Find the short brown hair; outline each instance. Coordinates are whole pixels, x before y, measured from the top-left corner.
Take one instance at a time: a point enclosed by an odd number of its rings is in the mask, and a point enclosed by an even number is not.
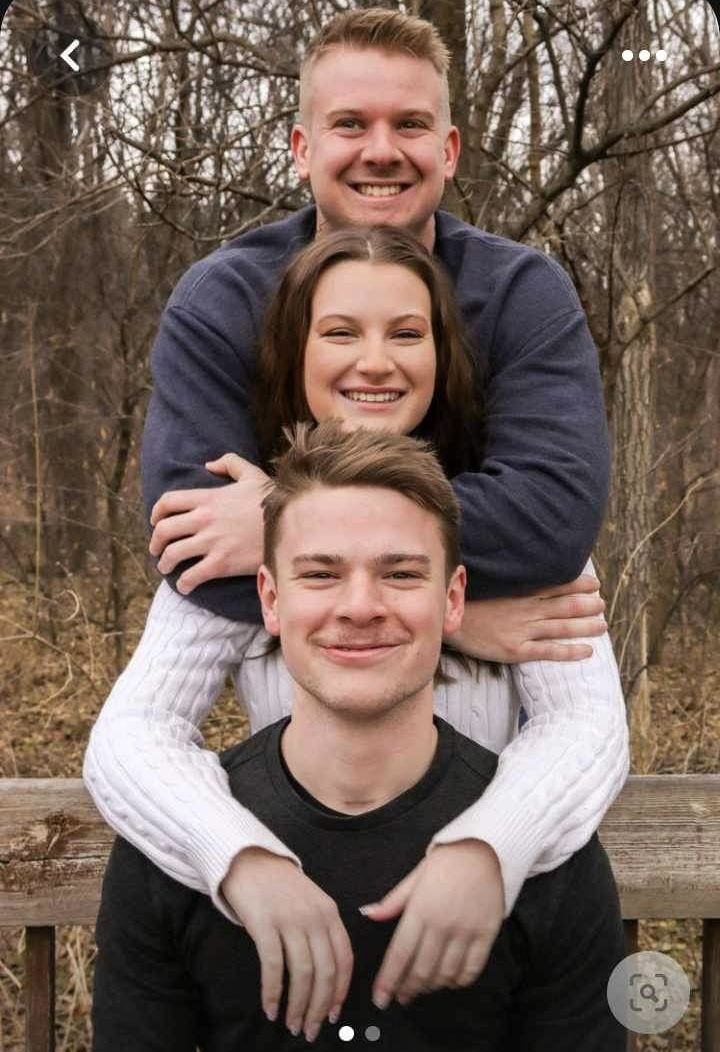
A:
[[[263,543],[263,560],[275,574],[275,557],[282,514],[292,500],[317,487],[371,486],[390,489],[403,495],[435,516],[440,528],[445,555],[447,582],[460,562],[459,533],[460,508],[452,487],[427,441],[386,431],[361,427],[346,432],[339,419],[329,419],[317,425],[299,421],[292,429],[284,428],[289,444],[285,452],[274,459],[274,485],[262,501],[264,530]]]
[[[411,271],[424,283],[430,296],[432,330],[436,353],[436,374],[433,398],[417,433],[431,441],[446,474],[452,477],[475,466],[481,458],[484,441],[482,369],[474,359],[455,300],[451,280],[441,264],[408,230],[390,226],[348,228],[321,235],[301,250],[288,265],[266,311],[257,362],[256,384],[250,405],[263,468],[282,448],[282,434],[296,422],[313,418],[305,394],[304,372],[305,354],[315,291],[322,275],[335,265],[348,261],[398,265]]]
[[[443,119],[449,126],[451,120],[449,100],[448,73],[450,54],[437,29],[427,20],[398,11],[377,7],[343,12],[332,19],[309,45],[300,67],[299,113],[302,123],[309,123],[308,103],[310,78],[315,65],[322,55],[334,47],[361,49],[373,48],[389,52],[406,53],[415,58],[429,60],[442,79]]]

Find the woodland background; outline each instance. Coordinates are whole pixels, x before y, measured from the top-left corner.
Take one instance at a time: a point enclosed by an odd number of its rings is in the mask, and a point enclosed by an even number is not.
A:
[[[292,168],[288,144],[297,103],[298,61],[306,43],[344,3],[327,0],[112,0],[15,1],[3,22],[0,67],[0,474],[3,498],[0,507],[0,776],[78,775],[88,729],[114,679],[134,650],[155,585],[139,494],[139,446],[150,387],[149,354],[161,310],[175,282],[190,263],[257,224],[286,216],[309,201]],[[607,518],[595,555],[628,699],[634,772],[707,772],[720,767],[720,659],[714,646],[720,625],[720,250],[720,33],[709,3],[683,0],[420,0],[395,6],[433,19],[451,49],[453,115],[464,140],[459,170],[444,204],[466,221],[556,255],[576,283],[598,350],[614,447],[613,487]],[[39,28],[91,18],[112,53],[109,79],[93,93],[75,97],[53,90],[31,74],[26,57]],[[93,945],[90,931],[67,929],[60,954],[58,1048],[70,1052],[88,1050]],[[22,1047],[20,933],[0,933],[0,1052]],[[644,924],[640,940],[674,955],[698,984],[697,924]],[[643,1039],[642,1049],[696,1049],[698,993],[685,1019],[667,1035]],[[226,697],[205,730],[213,748],[243,735],[245,723]]]

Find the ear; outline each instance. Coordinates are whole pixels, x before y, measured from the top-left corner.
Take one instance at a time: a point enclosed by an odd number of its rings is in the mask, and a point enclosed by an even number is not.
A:
[[[459,565],[454,571],[447,588],[445,612],[443,626],[443,636],[451,635],[460,629],[464,613],[466,578],[466,571],[464,565]]]
[[[263,618],[266,630],[270,635],[279,636],[280,632],[277,604],[277,591],[275,582],[272,574],[268,567],[263,564],[259,568],[257,576],[257,586],[261,604]]]
[[[309,150],[309,137],[306,128],[301,124],[295,124],[292,129],[290,145],[295,167],[299,177],[302,180],[307,180],[309,176],[308,154]]]
[[[459,129],[454,125],[449,128],[444,145],[444,175],[446,180],[450,179],[454,176],[459,160],[461,149],[461,141]]]

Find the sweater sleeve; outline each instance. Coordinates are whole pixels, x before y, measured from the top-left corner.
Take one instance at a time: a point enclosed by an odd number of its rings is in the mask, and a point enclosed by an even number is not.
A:
[[[576,290],[561,265],[541,252],[527,250],[513,254],[513,263],[499,266],[499,273],[478,322],[471,328],[473,343],[489,348],[484,393],[484,453],[480,469],[459,474],[451,481],[462,510],[461,551],[468,574],[468,600],[517,595],[548,585],[571,581],[580,571],[595,544],[607,501],[610,462],[608,437],[597,352]],[[461,276],[462,300],[472,326],[478,299],[471,264]]]
[[[216,754],[204,748],[199,728],[223,688],[228,671],[241,663],[244,651],[258,627],[228,620],[195,607],[163,582],[157,591],[140,643],[105,703],[90,736],[83,769],[85,783],[103,817],[118,832],[174,880],[210,895],[218,910],[237,924],[219,889],[237,852],[251,846],[260,847],[300,864],[298,857],[231,795],[226,774]]]
[[[166,491],[218,487],[229,484],[228,480],[206,471],[205,462],[232,451],[257,465],[259,456],[250,417],[250,394],[254,379],[253,351],[257,339],[251,304],[252,297],[241,280],[227,267],[202,261],[184,275],[162,315],[151,358],[153,389],[143,433],[142,460],[143,495],[148,519],[153,505]],[[238,621],[251,620],[262,623],[254,574],[209,580],[193,590],[191,602],[212,612]],[[167,578],[173,589],[180,574],[193,563],[185,560]]]
[[[586,660],[570,662],[531,662],[509,667],[528,718],[519,733],[500,753],[497,771],[481,798],[434,836],[429,848],[463,839],[479,839],[493,846],[501,867],[505,896],[506,916],[510,915],[525,878],[556,868],[588,842],[621,789],[629,772],[629,740],[624,700],[609,634],[590,640],[594,654]]]

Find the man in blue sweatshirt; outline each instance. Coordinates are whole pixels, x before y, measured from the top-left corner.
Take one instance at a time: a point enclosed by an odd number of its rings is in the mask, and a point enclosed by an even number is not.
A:
[[[155,530],[150,547],[163,573],[196,604],[236,621],[262,622],[254,578],[262,559],[260,506],[265,476],[251,467],[259,460],[249,412],[258,336],[265,306],[288,259],[320,232],[348,224],[388,223],[408,227],[442,260],[453,281],[469,339],[485,378],[486,453],[480,470],[459,475],[451,481],[462,510],[461,551],[468,575],[466,613],[451,642],[477,657],[504,659],[479,646],[488,637],[484,599],[518,595],[572,580],[582,570],[597,535],[608,491],[608,444],[596,352],[576,292],[562,268],[542,252],[484,232],[439,209],[445,183],[454,176],[460,150],[459,131],[451,124],[447,82],[448,52],[431,24],[396,11],[370,9],[343,14],[327,25],[306,52],[301,69],[299,117],[290,143],[298,175],[308,182],[315,202],[281,221],[253,229],[192,266],[177,285],[164,312],[153,353],[153,391],[143,445],[143,490]],[[502,916],[499,867],[491,847],[477,842],[474,862],[455,872],[458,883],[471,871],[487,898],[484,938],[489,946]],[[242,455],[249,469],[231,485],[207,472],[205,463],[231,451]],[[279,989],[283,959],[259,946],[267,988]],[[399,983],[400,960],[394,943],[380,977],[393,991]],[[240,855],[246,888],[261,881],[260,861],[247,852]],[[314,957],[315,992],[297,1001],[298,1018],[327,979],[327,966]],[[559,658],[564,645],[548,643],[525,650],[523,659]],[[442,929],[442,910],[424,910],[428,933]],[[283,933],[275,913],[256,924]],[[417,916],[419,891],[413,890],[405,914]],[[587,656],[587,649],[566,648],[565,656]],[[277,887],[282,881],[283,860],[277,859]],[[239,866],[227,878],[239,882]]]
[[[623,932],[618,899],[608,859],[596,836],[557,869],[526,881],[478,979],[474,959],[479,946],[467,919],[474,903],[448,900],[445,913],[452,937],[449,947],[430,941],[421,948],[428,990],[451,957],[461,965],[456,986],[381,1007],[373,1003],[372,984],[397,922],[377,921],[362,910],[421,861],[431,836],[482,794],[494,775],[498,757],[433,715],[433,678],[444,634],[457,628],[463,616],[466,572],[459,559],[457,500],[434,455],[418,439],[372,430],[344,431],[332,420],[313,428],[301,423],[280,463],[264,508],[264,561],[256,577],[266,629],[279,637],[294,689],[292,713],[223,755],[233,794],[305,860],[307,874],[337,903],[355,954],[352,981],[340,1017],[304,1035],[328,1052],[353,1039],[400,1052],[624,1052],[625,1032],[608,1009],[606,983],[623,954]],[[235,1052],[242,1049],[282,1052],[301,1047],[306,1038],[265,1017],[259,1004],[260,968],[252,938],[216,910],[208,897],[174,882],[127,842],[117,840],[107,871],[97,929],[98,954],[93,1001],[94,1052]],[[310,957],[301,937],[290,953]]]

